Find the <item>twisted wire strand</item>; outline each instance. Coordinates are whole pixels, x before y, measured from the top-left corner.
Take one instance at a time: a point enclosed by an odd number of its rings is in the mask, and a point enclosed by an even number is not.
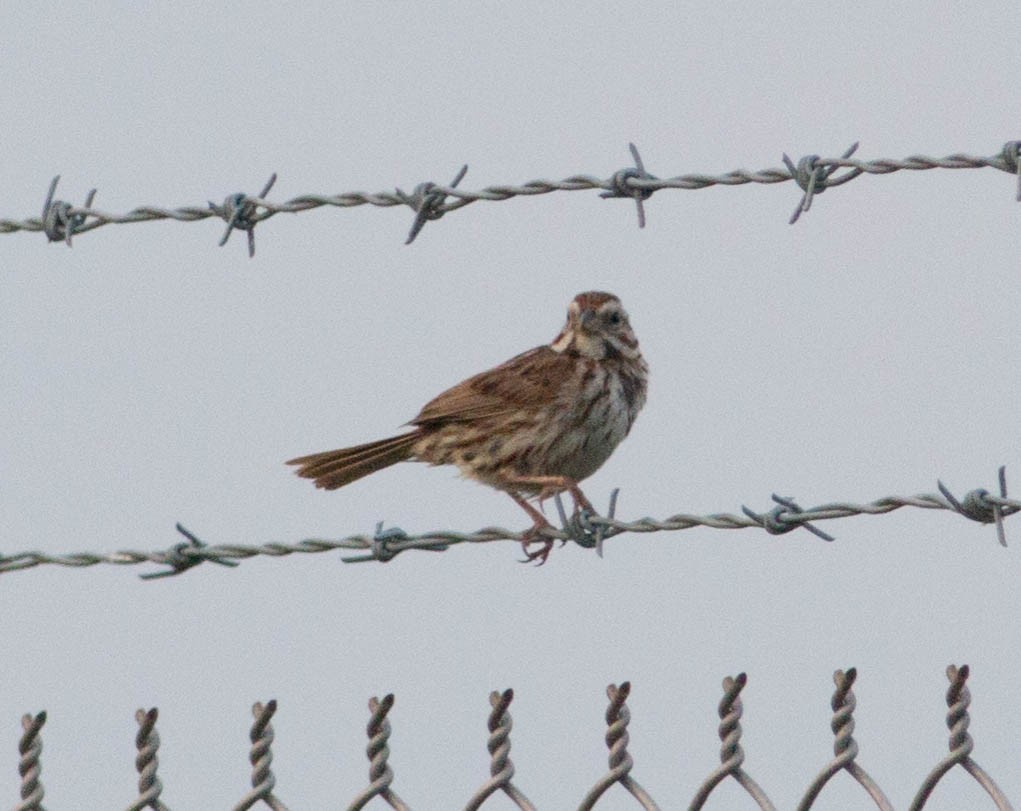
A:
[[[721,764],[703,782],[689,806],[689,811],[699,811],[704,805],[713,791],[727,776],[731,776],[758,805],[761,811],[776,811],[775,807],[762,789],[742,768],[744,760],[744,753],[740,743],[742,731],[740,721],[743,711],[743,706],[740,695],[747,682],[746,673],[740,673],[736,678],[727,676],[723,680],[724,695],[718,706],[718,714],[721,719],[718,732],[721,742],[720,756]]]
[[[969,665],[957,666],[949,665],[946,672],[950,684],[946,694],[947,711],[946,722],[950,731],[949,742],[950,753],[927,775],[911,804],[909,811],[920,811],[939,782],[948,771],[956,765],[961,765],[989,795],[999,811],[1013,811],[1012,805],[991,777],[970,757],[974,744],[968,730],[970,723],[969,709],[971,698],[966,682],[970,674]]]
[[[25,714],[21,720],[23,731],[18,747],[20,757],[18,769],[21,779],[21,801],[12,811],[47,811],[42,803],[45,792],[40,778],[41,770],[40,758],[42,750],[41,730],[47,719],[46,711],[42,711],[35,715]]]
[[[370,719],[367,725],[367,734],[370,740],[365,749],[370,762],[369,776],[371,784],[349,804],[348,811],[359,811],[373,798],[378,796],[396,811],[410,811],[410,809],[390,787],[394,774],[388,762],[389,753],[388,740],[391,733],[391,726],[387,717],[394,703],[394,694],[388,694],[381,701],[375,697],[369,700]]]
[[[832,537],[811,525],[817,522],[864,515],[882,515],[906,507],[931,510],[949,510],[978,523],[995,523],[1000,542],[1005,545],[1003,520],[1021,509],[1021,502],[1007,497],[1004,474],[1001,467],[1001,495],[996,495],[983,488],[973,489],[959,500],[939,481],[942,494],[923,494],[909,497],[887,496],[868,503],[834,502],[803,510],[791,499],[773,495],[778,505],[762,515],[744,507],[745,514],[717,513],[706,515],[679,513],[661,520],[648,517],[627,522],[613,517],[617,490],[612,494],[609,516],[583,514],[574,520],[568,519],[557,496],[563,528],[543,530],[546,536],[599,550],[604,540],[627,532],[642,533],[685,530],[697,527],[716,529],[738,529],[759,528],[776,535],[803,527],[830,541]],[[207,545],[180,524],[176,528],[187,540],[168,549],[151,551],[123,550],[107,553],[50,554],[33,550],[0,557],[0,574],[46,565],[80,568],[101,564],[132,565],[143,563],[161,564],[169,568],[141,575],[145,580],[179,574],[205,561],[235,567],[237,561],[261,555],[273,557],[354,549],[364,554],[341,557],[344,562],[388,561],[407,550],[444,551],[455,545],[507,541],[521,542],[526,533],[491,526],[472,532],[440,530],[413,535],[395,527],[383,530],[380,522],[374,535],[358,534],[335,540],[317,538],[307,539],[292,544],[270,543],[255,545],[227,544]]]
[[[630,793],[646,811],[659,811],[659,807],[641,785],[629,775],[634,762],[627,749],[629,738],[627,727],[630,721],[630,712],[626,704],[631,688],[630,682],[625,681],[619,686],[611,684],[607,688],[607,696],[611,700],[604,717],[608,726],[605,739],[609,752],[609,770],[591,789],[578,807],[578,811],[590,811],[610,786],[617,782]]]
[[[852,689],[858,672],[853,667],[846,670],[835,670],[833,677],[836,689],[831,700],[832,717],[831,728],[835,736],[833,760],[823,769],[810,786],[797,807],[797,811],[809,811],[819,794],[832,777],[840,771],[845,770],[864,788],[880,811],[893,811],[893,807],[880,788],[861,766],[855,762],[859,749],[853,735],[855,724],[853,717],[857,702]]]
[[[265,704],[256,701],[252,708],[252,713],[255,719],[250,730],[251,747],[249,757],[252,768],[252,790],[234,807],[233,811],[246,811],[260,801],[273,811],[288,811],[287,806],[274,795],[275,777],[271,771],[272,755],[271,748],[274,738],[274,732],[270,722],[277,709],[277,703],[275,699]]]
[[[1012,811],[1012,805],[990,776],[971,759],[974,743],[969,733],[971,696],[967,686],[969,667],[947,667],[949,686],[946,695],[950,753],[928,774],[910,806],[913,811],[921,811],[942,777],[958,764],[984,788],[999,811]],[[858,672],[852,668],[834,673],[836,689],[831,700],[834,758],[809,786],[798,808],[810,808],[833,774],[845,769],[864,787],[880,811],[893,808],[881,790],[856,763],[858,748],[853,736],[856,703],[852,688]],[[688,809],[701,809],[717,786],[730,775],[764,811],[774,811],[774,805],[743,769],[745,756],[741,744],[742,692],[747,682],[745,673],[723,679],[724,696],[719,703],[720,765],[703,782]],[[591,811],[614,783],[620,783],[644,809],[659,809],[653,800],[631,776],[633,761],[628,751],[630,713],[626,703],[630,693],[630,682],[607,687],[609,706],[605,714],[609,772],[598,780],[580,805],[578,811]],[[359,811],[378,796],[395,811],[410,811],[407,805],[390,790],[394,774],[388,763],[390,726],[387,716],[395,702],[392,694],[368,702],[371,716],[367,725],[370,786],[353,801],[348,811]],[[499,789],[513,789],[514,767],[509,758],[511,722],[508,710],[514,691],[491,692],[488,723],[492,778],[467,802],[466,811],[476,811]],[[286,811],[286,806],[272,794],[275,781],[271,771],[273,732],[270,721],[276,709],[276,701],[252,706],[254,720],[250,733],[253,789],[234,810],[248,809],[261,800],[273,811]],[[139,728],[135,741],[140,796],[127,811],[142,811],[145,807],[167,811],[159,796],[162,786],[156,776],[159,737],[156,731],[157,709],[136,711]],[[45,811],[40,776],[41,730],[48,716],[43,712],[23,715],[19,745],[22,800],[13,811]],[[520,810],[536,811],[535,807],[516,790],[505,792]]]
[[[170,811],[160,799],[163,786],[157,775],[158,763],[157,753],[160,745],[160,738],[155,726],[158,719],[158,708],[153,708],[147,711],[141,708],[136,711],[135,717],[139,727],[136,737],[136,746],[137,752],[135,763],[139,778],[138,785],[139,797],[129,805],[126,811],[141,811],[147,807],[156,811]]]
[[[90,207],[95,189],[82,208],[53,198],[58,176],[53,182],[41,216],[22,219],[0,219],[0,233],[44,231],[50,241],[65,240],[69,246],[72,234],[81,234],[108,224],[124,224],[169,219],[181,222],[194,222],[216,216],[228,224],[220,245],[225,243],[232,229],[247,230],[249,254],[254,255],[254,225],[279,213],[298,213],[325,206],[345,208],[367,205],[378,207],[409,206],[415,211],[415,219],[406,242],[411,243],[426,222],[478,201],[501,201],[520,196],[532,196],[561,191],[600,190],[605,197],[633,199],[638,207],[640,228],[645,226],[644,202],[653,192],[668,189],[698,190],[718,185],[771,184],[795,180],[804,192],[791,222],[810,207],[814,195],[864,174],[883,175],[900,171],[993,168],[1019,176],[1017,198],[1021,201],[1021,167],[1018,158],[1020,141],[1008,141],[997,154],[985,157],[956,153],[940,158],[914,154],[903,159],[862,160],[850,157],[857,145],[837,158],[808,155],[796,164],[785,155],[787,166],[757,170],[737,169],[719,174],[690,173],[662,179],[647,172],[634,144],[629,144],[636,166],[620,170],[605,178],[580,173],[558,180],[537,179],[520,184],[493,185],[479,190],[457,188],[466,166],[449,186],[430,182],[418,184],[410,195],[400,190],[372,193],[356,191],[333,194],[304,194],[281,203],[265,199],[273,181],[257,197],[239,193],[228,195],[222,205],[176,207],[140,206],[120,215]],[[838,177],[830,177],[839,168],[851,170]]]
[[[535,807],[521,791],[515,787],[511,781],[515,773],[515,768],[510,758],[510,734],[513,724],[508,710],[514,696],[513,689],[491,692],[489,699],[492,708],[487,725],[490,735],[486,745],[491,756],[490,779],[477,790],[465,807],[465,811],[478,811],[490,796],[498,791],[502,791],[522,811],[536,811]]]

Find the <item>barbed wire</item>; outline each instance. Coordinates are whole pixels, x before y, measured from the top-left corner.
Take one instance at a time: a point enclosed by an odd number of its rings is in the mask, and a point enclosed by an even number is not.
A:
[[[679,513],[664,519],[644,518],[626,522],[615,517],[618,489],[612,492],[606,517],[582,511],[568,517],[559,495],[555,500],[562,528],[543,528],[542,536],[594,549],[601,557],[604,541],[621,534],[684,530],[699,527],[715,529],[739,529],[758,528],[778,536],[802,527],[828,542],[835,538],[812,525],[817,522],[864,515],[882,515],[906,507],[934,510],[948,510],[976,522],[995,525],[999,544],[1007,546],[1003,519],[1021,510],[1021,501],[1008,498],[1005,467],[998,468],[999,496],[982,487],[971,490],[958,500],[942,481],[937,482],[940,494],[922,494],[908,497],[886,496],[867,503],[833,502],[802,510],[794,499],[773,494],[774,508],[761,513],[742,506],[743,515],[720,513],[705,515]],[[207,561],[234,568],[240,560],[262,555],[273,557],[354,549],[365,554],[341,557],[346,564],[370,561],[387,562],[407,550],[441,552],[460,544],[536,540],[528,531],[517,532],[498,527],[488,527],[472,532],[441,530],[412,535],[395,526],[384,530],[381,521],[372,535],[358,534],[339,539],[305,539],[293,544],[271,543],[255,545],[207,544],[179,523],[175,529],[187,539],[164,550],[55,554],[32,551],[0,556],[0,574],[47,565],[81,568],[102,564],[127,565],[156,562],[169,568],[140,575],[142,579],[156,579],[179,574]]]
[[[970,673],[968,665],[949,666],[945,672],[950,683],[946,695],[949,754],[930,770],[913,796],[909,811],[921,811],[943,777],[957,765],[975,780],[1000,811],[1011,811],[1012,805],[992,777],[971,758],[974,742],[969,732],[971,695],[966,683]],[[854,738],[856,699],[852,689],[858,674],[854,667],[833,673],[835,689],[831,702],[834,757],[824,766],[801,797],[796,811],[809,811],[832,777],[844,770],[864,790],[878,811],[893,811],[893,806],[877,783],[857,761],[859,747]],[[744,770],[745,754],[741,744],[742,693],[748,681],[746,674],[723,678],[723,696],[718,706],[721,763],[702,781],[688,807],[690,811],[702,809],[719,784],[732,778],[762,811],[776,811],[766,791]],[[605,740],[609,751],[609,771],[597,780],[578,805],[578,811],[593,811],[611,786],[620,785],[644,811],[658,811],[660,806],[632,775],[635,762],[628,750],[631,713],[626,703],[631,691],[631,682],[608,685]],[[538,809],[514,783],[515,769],[510,757],[511,716],[508,710],[515,696],[510,689],[490,693],[489,738],[490,776],[465,804],[465,811],[479,811],[494,793],[502,793],[521,811]],[[369,784],[347,805],[348,811],[361,811],[376,797],[396,811],[410,811],[410,807],[392,789],[396,774],[389,764],[391,725],[388,717],[396,701],[392,693],[382,698],[370,698],[366,753],[369,760]],[[270,721],[279,708],[276,700],[253,704],[249,757],[252,789],[234,806],[234,811],[246,811],[260,804],[276,811],[287,811],[287,807],[275,792],[276,780],[271,769],[274,732]],[[127,811],[170,811],[161,798],[164,786],[157,776],[159,736],[155,728],[158,709],[136,711],[139,730],[135,738],[139,793]],[[48,717],[45,712],[23,715],[20,745],[21,800],[14,811],[44,811],[40,761],[42,749],[41,730]]]
[[[634,143],[629,146],[635,165],[614,172],[608,179],[579,173],[557,181],[538,179],[518,185],[494,185],[478,190],[457,188],[469,168],[465,164],[447,187],[432,182],[418,183],[410,195],[399,189],[371,193],[356,191],[330,195],[304,194],[281,203],[265,199],[278,177],[274,172],[257,197],[240,192],[227,195],[223,203],[171,208],[143,205],[120,215],[91,208],[97,189],[92,189],[81,208],[54,197],[60,175],[52,180],[40,217],[0,220],[0,233],[43,232],[49,241],[63,241],[71,247],[73,237],[109,224],[125,224],[169,219],[181,222],[193,222],[217,216],[228,224],[219,244],[223,247],[234,229],[247,232],[249,256],[255,256],[254,230],[257,224],[280,213],[299,213],[325,206],[347,208],[365,205],[380,207],[409,206],[416,214],[405,243],[412,243],[426,223],[478,201],[504,201],[519,196],[534,196],[560,191],[601,190],[601,197],[632,199],[637,207],[639,228],[646,225],[644,202],[656,191],[668,189],[697,190],[719,185],[770,184],[794,181],[803,192],[789,222],[793,225],[811,206],[815,196],[865,174],[882,175],[907,170],[994,168],[1017,176],[1016,200],[1021,201],[1021,140],[1008,141],[996,154],[985,158],[958,152],[941,158],[915,154],[900,160],[888,159],[861,160],[852,157],[858,146],[857,142],[836,159],[807,154],[796,162],[783,154],[784,167],[757,170],[737,169],[719,175],[692,173],[662,179],[648,172]],[[835,177],[839,169],[849,170]]]

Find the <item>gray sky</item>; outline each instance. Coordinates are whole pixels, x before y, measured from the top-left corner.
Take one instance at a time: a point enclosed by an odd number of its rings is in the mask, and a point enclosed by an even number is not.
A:
[[[71,251],[36,234],[1,235],[0,550],[64,551],[168,548],[178,520],[210,543],[256,543],[370,532],[380,519],[411,532],[528,524],[511,500],[443,469],[403,464],[334,493],[317,491],[282,465],[289,457],[391,435],[438,391],[556,335],[573,294],[607,288],[623,298],[651,368],[650,399],[629,438],[583,488],[598,507],[620,486],[619,517],[768,509],[770,492],[796,496],[805,505],[934,491],[939,476],[957,493],[994,485],[997,465],[1021,482],[1015,355],[1021,341],[1018,209],[1010,176],[989,169],[866,176],[821,196],[794,228],[786,223],[800,193],[793,184],[660,192],[647,202],[649,227],[637,230],[633,204],[582,191],[472,205],[427,226],[413,247],[404,246],[411,210],[362,207],[277,216],[257,228],[257,258],[248,260],[241,234],[220,250],[221,221],[108,226],[78,237]],[[857,665],[859,759],[901,808],[946,749],[944,666],[971,663],[975,758],[1021,803],[1016,737],[1020,526],[1008,521],[1005,551],[992,530],[945,512],[908,511],[827,523],[839,540],[708,530],[622,536],[607,543],[605,558],[569,545],[540,569],[519,565],[520,548],[508,542],[405,555],[386,565],[345,566],[332,554],[203,566],[178,578],[142,583],[143,567],[43,568],[0,577],[7,669],[0,695],[0,798],[15,803],[20,713],[48,709],[43,766],[48,808],[118,808],[134,797],[134,709],[159,706],[164,800],[174,809],[230,807],[247,790],[250,703],[276,697],[274,764],[280,796],[294,808],[335,808],[367,783],[363,731],[368,696],[396,692],[391,760],[399,793],[416,808],[459,808],[488,774],[485,723],[489,690],[515,687],[513,754],[521,788],[542,808],[573,808],[605,768],[605,685],[630,678],[634,774],[664,806],[684,805],[719,760],[715,709],[723,676],[745,670],[745,765],[780,807],[791,807],[832,753],[828,703],[833,669]],[[37,215],[52,175],[63,174],[58,196],[79,204],[94,185],[101,210],[204,204],[279,176],[272,198],[446,182],[467,162],[466,188],[588,173],[604,177],[628,165],[631,140],[657,176],[781,166],[781,153],[836,155],[858,139],[862,158],[994,153],[1018,133],[1016,3],[768,4],[704,2],[593,7],[565,4],[180,5],[176,7],[50,2],[45,10],[9,3],[0,40],[4,218]],[[978,790],[954,774],[930,807],[978,802]],[[820,809],[858,797],[843,777]]]

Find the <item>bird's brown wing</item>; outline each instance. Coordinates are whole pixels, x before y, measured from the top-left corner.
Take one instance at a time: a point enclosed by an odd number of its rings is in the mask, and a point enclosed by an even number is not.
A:
[[[571,360],[547,346],[541,346],[519,355],[494,368],[474,376],[447,390],[425,405],[419,414],[410,424],[422,427],[432,427],[453,422],[467,422],[509,414],[521,409],[553,401],[562,381],[572,367]]]

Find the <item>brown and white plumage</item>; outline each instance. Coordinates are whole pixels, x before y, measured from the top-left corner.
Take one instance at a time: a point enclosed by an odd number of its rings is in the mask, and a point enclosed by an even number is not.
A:
[[[630,429],[646,398],[647,367],[618,297],[606,292],[588,292],[577,295],[569,306],[566,325],[550,344],[534,348],[446,390],[427,404],[410,424],[413,428],[404,434],[357,446],[300,457],[287,462],[298,466],[297,475],[315,480],[316,487],[335,489],[402,460],[456,465],[463,475],[509,493],[533,518],[532,541],[550,524],[525,499],[536,495],[542,499],[559,492],[570,491],[577,505],[592,509],[576,484],[599,469]],[[549,542],[542,551],[529,554],[529,559],[546,560]]]

